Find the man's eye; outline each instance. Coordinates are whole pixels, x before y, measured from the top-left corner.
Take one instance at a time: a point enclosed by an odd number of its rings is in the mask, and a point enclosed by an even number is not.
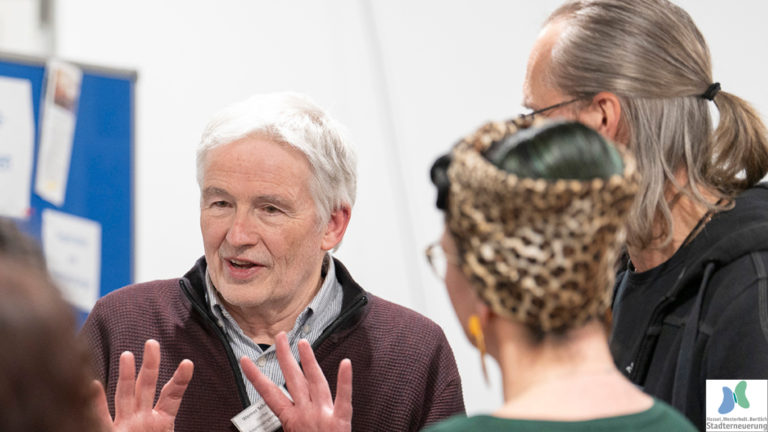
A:
[[[217,207],[221,208],[226,207],[230,204],[229,203],[225,201],[214,201],[211,206],[213,207]]]
[[[279,212],[280,211],[277,207],[273,206],[265,206],[264,209],[265,212],[269,214],[274,214]]]

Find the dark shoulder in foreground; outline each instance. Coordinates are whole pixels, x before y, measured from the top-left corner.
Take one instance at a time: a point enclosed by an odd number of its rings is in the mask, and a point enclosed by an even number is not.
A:
[[[460,432],[481,430],[485,432],[505,431],[528,432],[554,431],[573,432],[655,432],[659,431],[694,432],[698,430],[684,416],[662,401],[656,400],[654,405],[648,410],[635,414],[584,421],[570,422],[506,419],[485,415],[481,415],[469,417],[458,415],[425,429],[424,432]]]

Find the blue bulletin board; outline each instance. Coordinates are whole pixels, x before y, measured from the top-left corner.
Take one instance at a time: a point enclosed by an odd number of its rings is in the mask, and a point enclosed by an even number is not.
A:
[[[133,151],[134,146],[135,72],[109,69],[77,64],[83,73],[64,204],[59,207],[43,199],[35,193],[34,182],[31,191],[29,218],[16,221],[22,230],[41,241],[43,211],[47,208],[101,223],[101,249],[100,296],[133,282],[134,248],[134,174]],[[34,160],[37,161],[40,144],[40,109],[45,88],[45,60],[0,53],[0,76],[26,79],[31,82],[35,132]],[[36,162],[31,177],[36,178]],[[81,311],[81,319],[88,312]]]

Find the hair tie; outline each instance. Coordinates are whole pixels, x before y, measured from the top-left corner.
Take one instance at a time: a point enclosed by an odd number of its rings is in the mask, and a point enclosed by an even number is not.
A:
[[[710,85],[701,97],[710,101],[714,101],[714,98],[721,89],[720,83],[718,82],[717,82]]]

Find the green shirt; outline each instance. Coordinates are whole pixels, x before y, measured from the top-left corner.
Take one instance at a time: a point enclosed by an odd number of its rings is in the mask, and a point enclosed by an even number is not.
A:
[[[484,415],[470,417],[456,416],[427,428],[423,432],[445,432],[478,431],[488,432],[503,431],[530,432],[621,432],[638,431],[647,432],[670,431],[693,432],[697,431],[693,424],[670,406],[656,399],[653,406],[647,410],[639,413],[622,416],[572,422],[562,421],[550,421],[507,419]]]

